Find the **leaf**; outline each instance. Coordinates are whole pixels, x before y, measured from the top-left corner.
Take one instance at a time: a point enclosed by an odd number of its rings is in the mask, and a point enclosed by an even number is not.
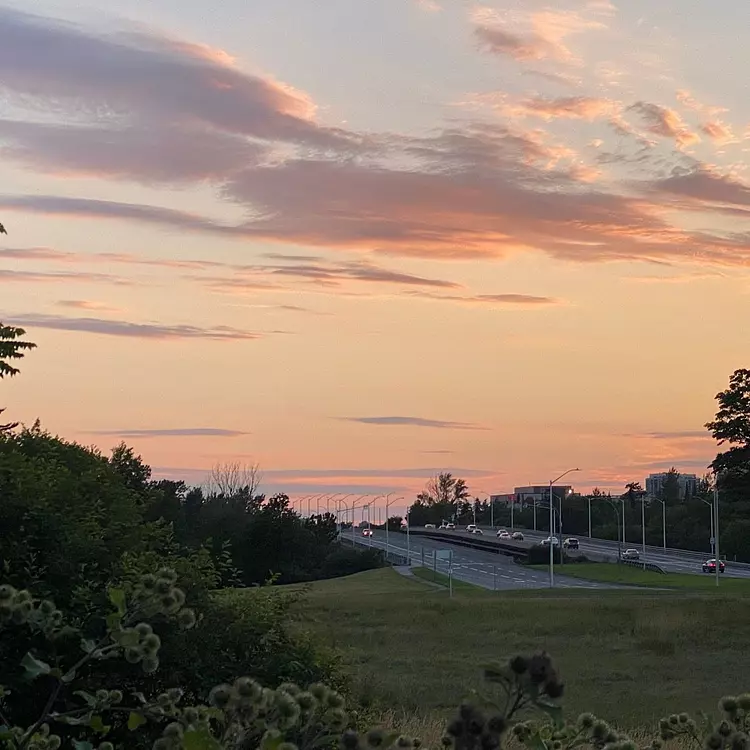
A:
[[[126,600],[125,591],[122,589],[112,588],[108,590],[108,595],[111,602],[116,608],[119,614],[124,614],[126,607]]]
[[[81,741],[73,738],[72,743],[75,750],[94,750],[92,743],[85,741]]]
[[[95,640],[87,639],[81,639],[80,645],[82,650],[87,654],[91,653],[95,650],[96,646]]]
[[[97,702],[95,697],[91,694],[87,692],[82,690],[74,691],[74,695],[80,696],[85,702],[88,706],[93,707],[95,706]]]
[[[143,693],[141,692],[135,691],[131,693],[142,705],[146,705],[147,701]]]
[[[71,669],[71,670],[61,677],[61,681],[66,684],[72,682],[76,677],[76,671]]]
[[[558,728],[562,727],[564,723],[563,718],[563,710],[561,706],[542,700],[537,700],[535,703],[536,707],[549,715],[552,720],[555,727]]]
[[[107,626],[110,630],[116,630],[119,626],[122,619],[122,615],[118,612],[111,612],[105,619]]]
[[[89,722],[89,726],[96,732],[103,735],[107,734],[111,728],[110,726],[104,724],[102,719],[100,715],[95,715],[91,717]]]
[[[222,750],[222,745],[205,729],[199,730],[190,730],[185,732],[182,743],[184,750]]]
[[[147,719],[141,713],[137,712],[131,712],[129,715],[127,724],[129,731],[134,731],[142,725],[147,723]]]
[[[91,719],[92,714],[89,712],[80,717],[66,716],[58,716],[53,714],[52,716],[56,721],[73,726],[78,726],[87,725]]]
[[[269,729],[264,735],[260,743],[260,750],[276,750],[284,742],[284,738],[281,732],[275,729]]]
[[[37,659],[28,651],[23,658],[20,665],[25,670],[27,679],[33,680],[34,679],[41,675],[48,675],[51,671],[50,665],[42,661]]]

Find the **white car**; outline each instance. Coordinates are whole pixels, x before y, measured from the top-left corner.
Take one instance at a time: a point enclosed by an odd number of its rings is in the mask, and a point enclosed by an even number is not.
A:
[[[496,534],[497,538],[506,540],[510,540],[511,536],[507,530],[503,529],[501,529]]]
[[[456,527],[454,523],[446,523],[444,527],[448,530],[455,530]]]
[[[373,535],[373,530],[369,528],[367,528],[362,531],[362,536],[365,537],[372,537]]]
[[[426,529],[435,529],[435,524],[430,523],[426,523],[424,527]],[[442,526],[441,527],[442,529]]]
[[[483,532],[480,528],[476,527],[473,527],[475,528],[469,530],[469,533],[473,534],[477,534],[481,535],[484,533]]]
[[[549,546],[551,542],[553,547],[559,546],[560,543],[558,538],[555,536],[551,537],[548,537],[540,542],[544,546]]]
[[[477,528],[476,524],[470,524],[466,526],[466,531],[470,533],[473,533]]]
[[[635,560],[639,560],[639,553],[637,549],[630,548],[625,550],[622,554],[622,559]]]

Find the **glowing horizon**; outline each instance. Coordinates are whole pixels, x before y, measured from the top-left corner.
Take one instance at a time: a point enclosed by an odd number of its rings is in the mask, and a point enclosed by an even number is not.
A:
[[[0,218],[10,234],[0,244],[0,321],[23,326],[39,348],[23,359],[21,376],[3,383],[0,402],[9,417],[106,450],[123,438],[162,476],[198,481],[214,462],[258,461],[274,492],[415,493],[439,470],[465,477],[471,490],[499,494],[580,465],[574,486],[615,491],[669,466],[702,475],[718,450],[703,426],[714,414],[713,398],[748,351],[741,320],[750,316],[750,180],[747,176],[750,120],[740,63],[750,55],[734,32],[750,19],[750,5],[731,0],[710,12],[696,0],[667,0],[656,8],[644,0],[567,0],[552,7],[540,1],[385,0],[376,4],[279,0],[272,8],[229,0],[208,19],[197,1],[154,0],[146,14],[134,0],[111,0],[105,13],[67,0],[40,0],[31,15],[15,0],[0,5],[0,71],[6,110],[0,124],[3,153]]]

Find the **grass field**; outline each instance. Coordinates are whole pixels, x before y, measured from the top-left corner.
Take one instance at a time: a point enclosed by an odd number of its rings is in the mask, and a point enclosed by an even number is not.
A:
[[[717,591],[714,575],[704,574],[688,574],[670,573],[662,574],[626,565],[619,565],[608,563],[577,563],[556,568],[558,574],[590,580],[655,588],[688,589],[715,593],[750,594],[750,579],[734,578],[720,575],[720,584]],[[534,566],[535,568],[546,570],[546,566]]]
[[[394,722],[409,716],[408,726],[422,734],[437,733],[443,720],[471,689],[481,687],[481,666],[518,654],[545,649],[556,659],[566,684],[565,708],[572,716],[587,709],[629,730],[654,725],[662,715],[676,711],[713,711],[720,696],[750,689],[750,598],[648,591],[576,592],[572,597],[559,591],[513,593],[458,589],[450,600],[446,591],[385,569],[314,584],[308,596],[298,604],[299,626],[314,633],[342,653],[356,695],[368,704],[395,710]]]

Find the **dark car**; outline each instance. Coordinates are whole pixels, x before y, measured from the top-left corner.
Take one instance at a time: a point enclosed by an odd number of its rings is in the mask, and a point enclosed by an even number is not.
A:
[[[703,563],[702,567],[703,573],[716,573],[716,559],[710,559]],[[725,568],[725,564],[723,561],[719,561],[719,572],[724,574]]]
[[[579,539],[571,537],[564,540],[563,546],[568,549],[575,550],[579,549]]]

